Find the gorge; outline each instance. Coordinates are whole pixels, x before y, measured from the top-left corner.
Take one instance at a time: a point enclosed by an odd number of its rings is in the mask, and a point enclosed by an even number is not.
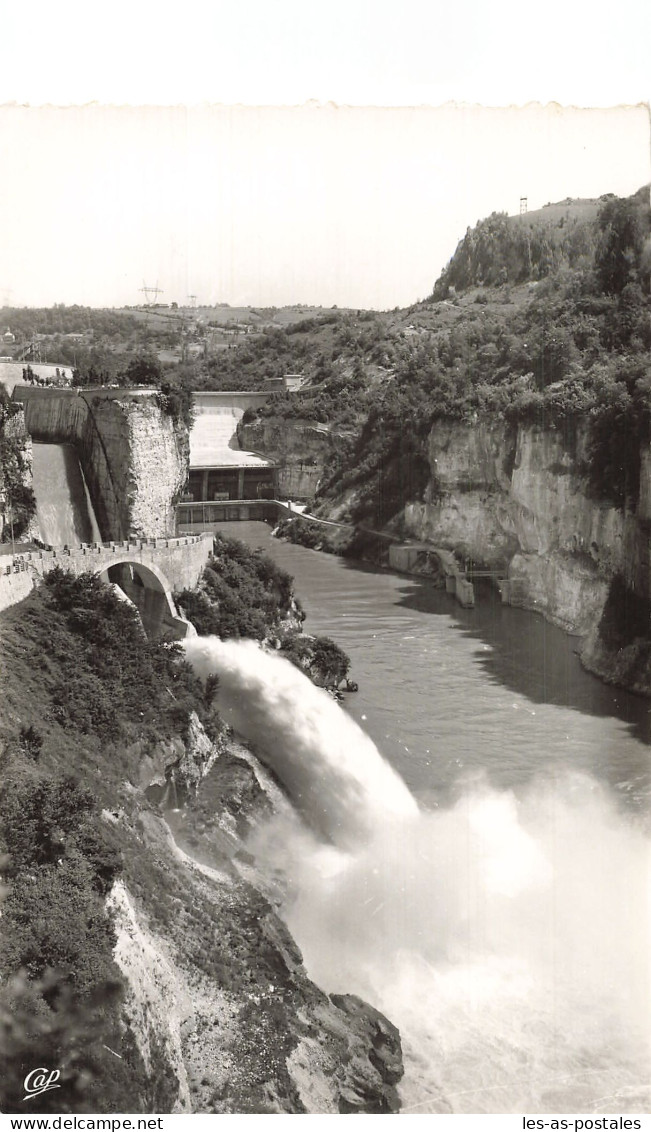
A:
[[[471,560],[479,570],[496,572],[508,582],[508,604],[538,611],[552,623],[581,638],[581,655],[585,666],[602,678],[646,695],[651,694],[651,653],[649,648],[651,491],[651,449],[647,440],[629,454],[637,466],[639,496],[636,507],[618,507],[608,500],[595,497],[587,476],[588,424],[562,430],[479,420],[474,423],[437,421],[425,441],[427,471],[420,499],[409,500],[383,529],[399,543],[451,548],[460,562]],[[630,595],[628,619],[612,638],[600,627],[614,587],[620,585]],[[354,488],[319,512],[331,519],[348,521],[359,497]],[[290,433],[294,426],[288,421],[284,429]],[[636,597],[641,610],[635,617]]]
[[[457,628],[439,629],[447,598],[421,580],[364,572],[366,618],[353,672],[362,680],[361,701],[349,705],[394,761],[420,800],[418,807],[362,731],[354,732],[341,709],[294,670],[276,672],[284,662],[241,644],[198,640],[187,647],[190,658],[213,648],[220,714],[245,735],[284,784],[307,825],[302,825],[250,752],[223,736],[211,741],[198,716],[187,736],[143,741],[141,726],[133,732],[117,777],[104,784],[108,827],[117,830],[127,855],[127,877],[114,882],[109,903],[117,932],[116,961],[129,986],[129,1017],[149,1077],[158,1058],[179,1083],[176,1092],[150,1106],[224,1111],[389,1111],[398,1104],[395,1090],[400,1074],[395,1032],[385,1018],[399,1023],[407,1062],[401,1097],[407,1112],[512,1111],[532,1107],[590,1110],[608,1090],[610,1110],[644,1107],[645,1038],[640,1017],[644,940],[636,925],[642,894],[648,776],[638,777],[645,747],[631,739],[629,767],[621,764],[623,736],[594,716],[595,729],[581,736],[579,713],[531,707],[531,690],[516,696],[513,724],[476,675],[468,685],[468,651]],[[155,807],[144,805],[129,785],[175,792],[193,782],[203,828],[175,848]],[[356,608],[341,581],[316,571],[316,595],[331,592],[330,619],[322,627],[349,647],[360,634],[359,608],[347,635],[343,623]],[[439,608],[436,630],[394,616],[379,594],[407,584]],[[410,673],[421,705],[392,687],[388,715],[396,735],[388,744],[374,708],[367,722],[364,683],[375,685],[386,704],[388,671]],[[571,974],[559,984],[553,959],[558,937],[545,939],[548,906],[562,894],[563,951]],[[213,942],[207,969],[197,973],[189,901],[197,902]],[[331,996],[329,1005],[307,982],[273,907],[277,906],[306,958],[309,975]],[[136,850],[142,867],[172,870],[152,907],[149,884],[134,867]],[[598,878],[587,847],[595,830],[610,862]],[[270,550],[266,528],[238,523],[229,529]],[[543,689],[533,694],[549,704],[555,666],[549,637]],[[304,592],[319,554],[277,543],[272,553],[306,554],[313,564],[299,583]],[[362,672],[378,629],[388,655]],[[468,758],[477,769],[491,767],[489,784],[466,780]],[[237,956],[227,961],[212,932],[237,942]],[[609,776],[608,744],[619,744],[618,778]],[[418,661],[411,639],[441,659]],[[309,1032],[294,1028],[297,995]],[[543,749],[556,784],[540,778]],[[324,789],[333,759],[341,760],[330,792]],[[352,572],[336,559],[322,558],[324,568]],[[177,926],[170,928],[171,908],[187,908]],[[405,734],[405,713],[415,721],[420,735]],[[575,861],[571,876],[559,867],[559,857]],[[502,613],[513,620],[532,615],[507,608]],[[561,1053],[554,1043],[559,1026],[566,1033]],[[508,733],[514,754],[499,758]],[[448,707],[433,714],[430,695]],[[583,1071],[607,1060],[608,1072]],[[547,1014],[550,998],[559,1004],[553,1019]],[[612,1019],[605,1045],[603,1017]],[[541,731],[530,731],[538,710]],[[244,1072],[233,1069],[236,1049]],[[617,932],[607,928],[616,909]],[[536,1039],[526,1036],[534,1016]],[[399,670],[390,661],[403,650]],[[399,825],[387,840],[388,821]],[[611,982],[615,967],[627,975]],[[347,819],[341,805],[350,791]],[[253,963],[253,982],[242,974]]]
[[[598,257],[617,217],[596,238],[569,214],[558,232],[492,222],[467,238],[431,300],[406,312],[331,312],[259,342],[260,359],[294,351],[312,369],[300,390],[274,393],[237,424],[240,443],[279,464],[278,484],[307,503],[320,521],[362,531],[372,561],[334,557],[272,538],[263,523],[216,524],[215,537],[175,539],[174,522],[187,471],[188,424],[173,393],[127,388],[21,389],[22,407],[3,403],[2,489],[25,502],[18,535],[5,505],[0,722],[4,875],[0,1003],[8,1074],[1,1108],[19,1105],[26,1058],[58,1059],[64,1069],[61,1092],[29,1111],[124,1111],[225,1113],[631,1112],[648,1110],[648,859],[651,493],[647,395],[648,295],[641,241],[628,258],[640,273],[612,293]],[[441,546],[458,561],[500,572],[509,600],[480,580],[474,609],[462,609],[428,577],[399,575],[382,568],[390,541]],[[148,621],[135,578],[139,567],[163,573],[180,620],[199,629],[180,646]],[[345,648],[361,690],[338,705],[318,684],[339,685],[344,669]],[[84,558],[129,568],[106,587]],[[38,545],[66,530],[88,544],[49,551]],[[81,495],[95,505],[96,529],[79,519]],[[50,473],[44,447],[67,444]],[[317,672],[315,641],[330,665]]]

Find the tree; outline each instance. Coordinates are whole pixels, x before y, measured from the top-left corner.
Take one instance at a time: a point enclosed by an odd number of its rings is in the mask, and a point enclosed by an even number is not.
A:
[[[162,371],[160,364],[156,358],[144,354],[131,360],[124,371],[119,376],[120,384],[129,385],[159,386],[161,380]]]
[[[595,266],[600,287],[606,294],[619,294],[632,279],[632,274],[640,265],[644,236],[639,210],[631,199],[614,199],[606,202],[600,211],[599,220],[600,236],[595,255]]]

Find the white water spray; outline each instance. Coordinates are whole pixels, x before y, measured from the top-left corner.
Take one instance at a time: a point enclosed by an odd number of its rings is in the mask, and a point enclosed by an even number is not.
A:
[[[380,756],[373,742],[327,693],[313,685],[289,660],[266,653],[253,641],[223,641],[215,637],[189,639],[184,644],[186,655],[201,678],[217,671],[220,680],[219,705],[223,718],[253,743],[287,789],[293,802],[310,823],[340,845],[354,845],[377,830],[379,824],[398,824],[417,813],[417,805],[402,780]]]
[[[647,838],[620,815],[600,787],[585,777],[538,783],[521,799],[474,782],[452,809],[431,813],[419,811],[408,790],[353,721],[294,667],[251,644],[204,639],[186,643],[187,656],[202,677],[215,670],[220,676],[220,706],[234,726],[256,743],[314,829],[325,831],[337,848],[329,847],[298,823],[276,820],[257,837],[258,858],[284,870],[290,885],[284,916],[304,955],[309,974],[328,992],[357,992],[383,1010],[401,1029],[406,1069],[401,1095],[407,1112],[644,1112],[649,1103],[649,858]]]

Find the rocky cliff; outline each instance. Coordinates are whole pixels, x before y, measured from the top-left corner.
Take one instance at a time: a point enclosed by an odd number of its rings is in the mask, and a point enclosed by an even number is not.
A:
[[[615,578],[620,580],[633,601],[648,602],[651,592],[649,533],[651,526],[651,452],[644,446],[640,452],[640,492],[636,506],[622,509],[592,496],[587,476],[587,427],[562,432],[501,423],[469,425],[441,420],[430,431],[428,449],[431,476],[423,502],[408,503],[401,518],[406,536],[456,550],[458,554],[503,571],[510,581],[512,603],[535,609],[566,630],[587,637],[582,659],[600,674],[641,690],[651,691],[651,668],[640,661],[639,648],[635,651],[637,674],[633,680],[604,642],[599,626]],[[636,639],[631,625],[629,644]]]
[[[152,814],[142,824],[149,854],[156,853],[176,891],[176,920],[165,928],[148,918],[146,909],[123,882],[117,882],[109,901],[116,915],[117,940],[116,959],[129,985],[127,1009],[141,1053],[151,1072],[153,1044],[171,1080],[177,1081],[171,1110],[188,1112],[319,1113],[398,1111],[399,1103],[395,1087],[403,1072],[398,1032],[381,1014],[358,999],[332,1000],[307,979],[297,947],[268,901],[250,880],[241,880],[230,871],[196,863],[172,843],[163,823]]]
[[[120,390],[89,391],[25,389],[19,391],[25,406],[26,427],[34,440],[49,443],[72,443],[77,450],[104,540],[119,540],[132,537],[155,537],[173,534],[175,527],[174,506],[179,497],[186,479],[189,452],[187,431],[164,412],[155,391],[132,393]]]
[[[242,448],[263,453],[268,459],[279,462],[278,485],[281,497],[296,500],[311,500],[314,496],[320,479],[336,438],[328,427],[300,420],[262,417],[248,423],[238,425],[238,438]]]
[[[32,441],[26,427],[24,409],[16,403],[0,408],[0,538],[7,540],[11,537],[12,529],[14,538],[32,538],[38,535],[38,524],[34,514],[34,502],[32,492],[32,462],[33,458]]]
[[[290,805],[254,755],[225,732],[211,742],[195,716],[186,740],[163,741],[147,754],[134,748],[132,752],[142,788],[176,782],[187,800],[183,811],[168,812],[175,838],[157,809],[130,802],[104,818],[122,828],[126,850],[135,834],[140,844],[140,861],[127,863],[126,876],[114,885],[109,901],[117,932],[115,958],[128,984],[127,1014],[148,1073],[164,1070],[174,1085],[171,1109],[184,1112],[389,1113],[400,1108],[395,1086],[403,1075],[399,1033],[379,1012],[354,996],[327,996],[308,979],[297,947],[274,909],[273,895],[246,846],[247,836],[267,816]],[[143,861],[166,876],[154,902],[139,876]]]

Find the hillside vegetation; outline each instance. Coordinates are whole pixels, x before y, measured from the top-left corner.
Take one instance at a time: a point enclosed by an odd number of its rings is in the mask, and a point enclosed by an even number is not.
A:
[[[3,385],[0,385],[0,491],[2,498],[2,526],[0,530],[0,543],[19,538],[24,534],[36,510],[36,503],[33,491],[30,485],[31,469],[26,449],[26,437],[21,407],[10,399]]]
[[[340,434],[316,495],[323,514],[348,495],[354,500],[347,514],[353,521],[383,526],[410,500],[419,499],[431,473],[427,460],[427,438],[435,420],[450,419],[470,422],[495,418],[561,429],[569,436],[578,421],[590,421],[589,479],[595,496],[621,507],[637,503],[639,441],[648,436],[651,381],[651,212],[648,187],[629,198],[560,205],[520,219],[496,213],[467,232],[428,300],[406,311],[354,320],[349,315],[336,329],[342,352],[319,360],[325,376],[297,395],[273,398],[260,412],[286,421],[297,418],[319,421]]]
[[[135,799],[127,784],[137,784],[139,759],[165,737],[186,734],[191,711],[208,721],[203,690],[177,651],[147,641],[134,610],[92,575],[73,576],[56,569],[29,599],[2,615],[2,678],[3,696],[0,731],[2,786],[0,790],[0,853],[5,881],[0,952],[0,1048],[3,1055],[2,1110],[20,1111],[24,1075],[36,1065],[59,1066],[62,1072],[55,1111],[166,1111],[176,1083],[165,1072],[147,1071],[125,1008],[125,982],[113,958],[116,931],[105,899],[115,879],[133,871]],[[103,806],[111,813],[122,806],[130,818],[121,830],[102,816]],[[154,878],[157,866],[140,851],[139,868]],[[50,1094],[44,1094],[29,1111],[49,1111]]]
[[[178,596],[178,600],[200,635],[217,635],[223,639],[245,638],[269,642],[320,686],[336,686],[347,676],[350,664],[349,658],[338,645],[329,638],[303,635],[301,627],[305,616],[293,593],[293,578],[268,556],[236,539],[215,535],[213,559],[205,569],[199,585],[196,590],[184,590]]]
[[[24,1076],[37,1065],[61,1068],[60,1088],[30,1101],[30,1112],[170,1112],[179,1097],[180,1074],[187,1077],[194,1112],[299,1112],[305,1109],[285,1061],[307,1033],[332,1084],[333,1106],[352,1083],[362,1111],[378,1111],[393,1087],[370,1059],[372,1032],[360,1005],[359,1019],[349,1027],[339,1009],[306,978],[297,949],[260,890],[241,880],[232,862],[250,828],[272,809],[251,754],[237,747],[215,708],[218,678],[201,684],[185,661],[180,646],[147,640],[135,609],[93,574],[76,576],[56,568],[32,595],[0,617],[2,704],[0,712],[0,852],[2,919],[0,946],[0,1108],[21,1112]],[[346,674],[348,658],[330,641],[300,636],[302,618],[290,577],[263,555],[232,539],[216,540],[214,560],[199,591],[182,595],[202,631],[270,639],[319,683]],[[185,802],[185,823],[198,823],[217,872],[211,882],[193,870],[174,847],[156,800],[172,782]],[[119,913],[131,904],[140,928],[128,927],[127,947],[137,954],[139,931],[146,931],[142,963],[152,965],[152,986],[139,1002],[113,951],[125,927]],[[180,1058],[157,1011],[179,1012],[191,989],[195,997],[191,1039]],[[217,762],[209,796],[203,798],[201,759]],[[172,985],[152,990],[162,964]],[[153,1001],[163,992],[172,998],[162,1008]]]

